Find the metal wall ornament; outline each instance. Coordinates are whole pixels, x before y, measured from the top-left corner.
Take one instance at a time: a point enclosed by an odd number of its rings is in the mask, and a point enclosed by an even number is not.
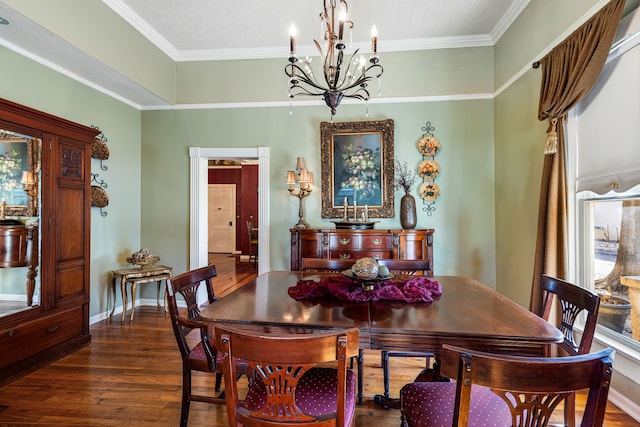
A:
[[[100,208],[100,214],[104,217],[109,214],[103,210],[108,205],[109,201],[109,197],[105,189],[109,186],[102,180],[98,180],[98,174],[92,174],[91,197],[91,206],[94,207]],[[96,185],[92,185],[95,183]]]
[[[109,197],[105,189],[108,187],[107,183],[103,180],[98,180],[98,173],[91,173],[91,206],[99,208],[101,217],[105,217],[109,214],[104,209],[109,204]],[[100,161],[100,169],[104,171],[108,170],[107,165],[103,164],[103,161],[108,159],[110,154],[107,144],[108,140],[102,131],[101,133],[97,135],[92,143],[91,152],[91,157]],[[99,127],[92,125],[91,128],[99,130]]]
[[[418,164],[417,172],[423,181],[419,188],[419,195],[423,202],[423,210],[430,217],[436,209],[435,202],[440,195],[440,189],[438,185],[435,181],[440,174],[441,170],[441,166],[434,158],[441,149],[441,143],[433,133],[435,129],[428,120],[422,130],[423,134],[418,142],[417,147],[418,151],[422,154],[423,160]]]
[[[98,134],[92,143],[92,149],[91,156],[92,158],[100,160],[100,169],[105,171],[109,168],[101,162],[108,159],[110,154],[107,144],[108,139],[106,137],[103,133]],[[95,129],[100,129],[97,127],[92,125],[91,127]]]

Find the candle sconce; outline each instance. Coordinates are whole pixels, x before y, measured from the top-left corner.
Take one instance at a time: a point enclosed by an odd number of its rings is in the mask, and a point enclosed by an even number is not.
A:
[[[297,229],[308,229],[309,225],[304,220],[304,216],[303,199],[309,195],[312,191],[311,187],[314,183],[313,173],[306,169],[305,161],[303,157],[297,157],[296,170],[289,170],[287,173],[287,178],[286,182],[289,186],[288,190],[290,195],[299,199],[299,220],[295,227]]]

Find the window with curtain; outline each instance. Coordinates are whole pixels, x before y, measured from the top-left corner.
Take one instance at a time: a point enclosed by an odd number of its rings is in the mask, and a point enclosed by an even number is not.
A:
[[[574,112],[576,148],[568,162],[575,164],[576,224],[576,274],[580,282],[603,296],[598,321],[601,327],[597,330],[640,352],[640,317],[634,321],[631,313],[635,308],[640,315],[640,280],[636,283],[634,277],[640,278],[640,11],[636,10],[623,19],[606,65],[596,85],[587,97],[577,105]],[[634,309],[633,297],[637,293],[637,305]]]

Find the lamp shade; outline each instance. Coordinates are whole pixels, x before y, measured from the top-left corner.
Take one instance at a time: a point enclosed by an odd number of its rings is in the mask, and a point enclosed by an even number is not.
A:
[[[31,185],[35,184],[35,182],[34,177],[32,172],[24,171],[23,170],[21,181],[21,183],[27,185]]]
[[[291,185],[295,184],[296,180],[295,179],[295,172],[291,170],[287,172],[287,178],[286,183]]]
[[[304,157],[297,157],[296,168],[298,170],[306,170],[306,166],[305,162]]]

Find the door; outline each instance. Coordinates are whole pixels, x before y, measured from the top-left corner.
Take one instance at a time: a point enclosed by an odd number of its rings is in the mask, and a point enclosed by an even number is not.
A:
[[[234,253],[236,246],[236,224],[235,220],[236,210],[236,184],[210,184],[208,187],[208,252],[221,253]]]

